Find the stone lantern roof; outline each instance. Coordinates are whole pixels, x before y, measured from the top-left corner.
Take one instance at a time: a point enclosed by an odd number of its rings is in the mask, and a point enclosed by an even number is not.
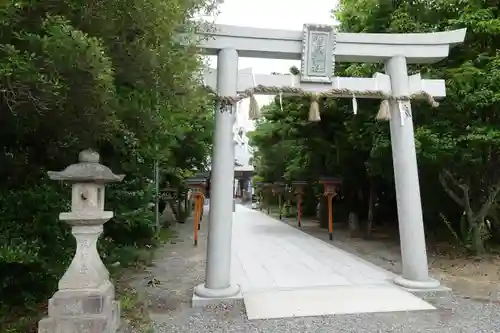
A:
[[[79,163],[73,164],[69,166],[62,171],[49,171],[48,174],[51,179],[71,182],[75,183],[82,182],[105,183],[118,182],[123,181],[124,175],[116,175],[106,166],[99,163],[100,157],[98,153],[91,150],[85,150],[79,153]]]
[[[192,177],[187,178],[185,181],[187,185],[206,185],[207,181],[207,178],[202,175],[199,175],[199,174]]]

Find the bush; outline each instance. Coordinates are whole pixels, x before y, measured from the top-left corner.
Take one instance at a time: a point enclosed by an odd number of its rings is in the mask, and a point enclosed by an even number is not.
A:
[[[0,217],[0,277],[1,281],[0,298],[4,307],[39,301],[54,289],[55,284],[68,264],[75,248],[69,232],[69,227],[58,221],[58,213],[68,209],[68,200],[61,195],[57,188],[57,184],[44,183],[19,190],[3,191],[0,195],[0,206],[2,210]]]
[[[210,4],[202,0],[98,2],[91,5],[72,0],[54,2],[5,0],[0,5],[0,180],[0,284],[1,311],[12,313],[11,306],[29,308],[35,303],[50,297],[74,253],[75,243],[68,226],[58,219],[58,213],[69,210],[70,191],[69,185],[47,180],[46,170],[60,170],[77,161],[78,153],[83,149],[93,148],[99,152],[103,163],[115,172],[127,175],[124,182],[110,186],[106,196],[106,208],[115,212],[116,216],[106,224],[99,248],[107,263],[122,260],[130,262],[138,258],[134,251],[143,246],[155,243],[156,232],[153,215],[146,205],[152,201],[152,165],[157,160],[165,174],[172,175],[177,182],[194,169],[202,170],[210,150],[212,115],[214,96],[200,85],[197,77],[202,65],[196,48],[179,44],[173,33],[183,26],[194,32],[190,17]]]

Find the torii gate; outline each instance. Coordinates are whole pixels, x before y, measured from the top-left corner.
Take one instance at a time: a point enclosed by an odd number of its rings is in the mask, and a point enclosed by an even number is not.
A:
[[[305,24],[303,31],[294,31],[218,25],[216,31],[202,34],[206,38],[198,43],[206,55],[218,55],[217,72],[205,76],[206,83],[216,88],[220,101],[220,106],[216,111],[212,166],[212,182],[206,274],[205,283],[195,288],[195,296],[208,299],[221,299],[233,297],[239,293],[239,286],[230,283],[232,220],[232,195],[233,175],[232,129],[236,101],[252,94],[305,93],[322,94],[326,96],[373,98],[383,99],[390,119],[390,128],[403,268],[403,274],[393,282],[408,289],[428,290],[438,288],[441,283],[429,277],[419,184],[410,98],[436,98],[445,97],[445,80],[422,80],[419,74],[408,77],[407,64],[434,63],[447,57],[451,48],[463,42],[466,29],[445,32],[408,34],[336,33],[332,26]],[[243,75],[238,79],[238,56],[260,58],[302,60],[301,76],[297,80],[289,75]],[[373,78],[340,78],[334,76],[334,62],[354,62],[385,63],[386,74],[377,73]]]

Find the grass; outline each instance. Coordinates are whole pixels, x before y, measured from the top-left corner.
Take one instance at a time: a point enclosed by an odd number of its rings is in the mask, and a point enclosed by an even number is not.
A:
[[[297,210],[295,205],[293,205],[288,208],[288,211],[283,205],[282,210],[282,217],[285,218],[296,218],[297,214]],[[279,217],[280,210],[279,206],[277,205],[271,205],[269,208],[269,215],[274,217],[277,218]],[[267,214],[268,210],[268,206],[264,205],[262,208],[262,212]]]
[[[147,299],[138,291],[132,287],[129,283],[135,272],[141,271],[146,267],[150,265],[154,257],[154,249],[171,239],[175,236],[174,232],[170,229],[162,229],[156,236],[154,246],[147,246],[132,252],[136,257],[128,259],[129,267],[125,269],[121,268],[114,270],[111,274],[115,283],[117,298],[120,302],[121,307],[122,321],[126,321],[133,330],[138,333],[152,333],[153,329],[149,319]]]
[[[130,286],[130,280],[134,273],[140,272],[146,267],[151,264],[154,257],[154,250],[175,236],[174,232],[170,229],[162,229],[157,235],[151,245],[139,246],[124,246],[114,248],[110,255],[106,260],[107,265],[111,278],[115,285],[116,291],[116,298],[121,302],[121,312],[122,322],[127,322],[134,328],[134,332],[141,333],[153,333],[147,312],[147,301],[140,293]],[[28,305],[18,309],[0,309],[0,333],[36,333],[39,320],[47,314],[47,301],[32,305]]]

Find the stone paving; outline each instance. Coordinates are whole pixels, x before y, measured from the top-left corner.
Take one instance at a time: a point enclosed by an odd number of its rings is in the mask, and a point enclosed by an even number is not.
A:
[[[392,281],[395,275],[338,248],[320,240],[260,212],[238,205],[235,214],[233,226],[232,269],[232,283],[241,285],[248,318],[255,319],[284,318],[288,317],[354,313],[385,312],[435,309],[431,305],[397,286]]]
[[[392,285],[393,274],[331,245],[296,229],[261,212],[238,205],[236,211],[233,226],[233,243],[232,282],[240,284],[243,292],[250,292],[288,288],[296,288],[330,286]]]
[[[436,295],[429,294],[423,297],[426,301],[435,306],[438,310],[426,311],[357,314],[258,320],[248,320],[243,302],[239,301],[227,304],[202,308],[192,308],[190,303],[193,286],[203,281],[204,272],[206,227],[206,222],[202,228],[200,236],[201,242],[197,248],[192,245],[192,229],[190,224],[180,225],[178,239],[167,245],[158,251],[154,267],[141,278],[138,278],[136,286],[146,293],[150,306],[150,315],[154,323],[154,328],[156,333],[171,332],[196,333],[211,332],[267,332],[271,333],[290,332],[339,332],[357,332],[361,333],[390,332],[424,332],[439,333],[443,332],[483,333],[500,331],[500,305],[496,302],[480,302],[464,299],[451,293]],[[147,282],[153,276],[161,282],[157,287],[147,287]]]

